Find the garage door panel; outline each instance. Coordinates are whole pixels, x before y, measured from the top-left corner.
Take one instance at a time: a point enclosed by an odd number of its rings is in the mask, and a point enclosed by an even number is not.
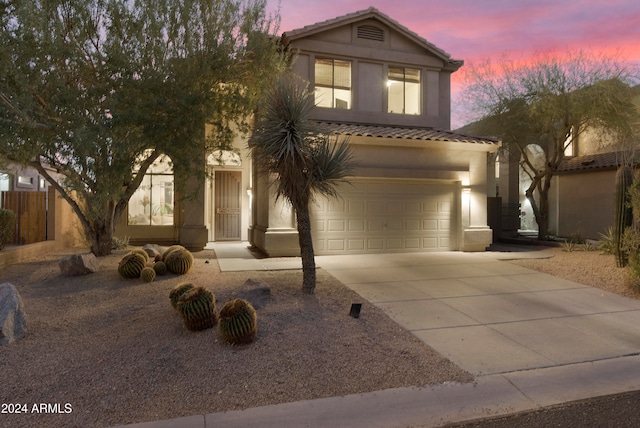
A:
[[[348,223],[348,231],[351,232],[364,232],[365,230],[365,221],[362,219],[358,219],[356,220],[349,220]]]
[[[317,254],[329,254],[395,251],[448,250],[455,242],[455,228],[451,225],[456,223],[454,205],[457,200],[454,196],[455,186],[451,184],[443,184],[416,182],[363,181],[341,187],[339,193],[342,200],[316,204],[313,208],[312,217],[315,221],[313,230],[314,242],[322,243],[317,246]]]

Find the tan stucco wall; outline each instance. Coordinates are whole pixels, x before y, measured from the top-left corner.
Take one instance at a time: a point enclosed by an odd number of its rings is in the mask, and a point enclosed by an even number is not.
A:
[[[586,239],[600,239],[600,233],[605,233],[608,227],[612,225],[614,212],[614,202],[615,170],[557,175],[554,179],[550,196],[551,207],[550,218],[550,232],[558,236],[567,237],[577,234]]]

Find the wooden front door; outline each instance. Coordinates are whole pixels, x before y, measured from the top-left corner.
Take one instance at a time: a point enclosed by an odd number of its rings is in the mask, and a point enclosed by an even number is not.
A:
[[[241,172],[215,171],[215,241],[230,240],[241,240]]]

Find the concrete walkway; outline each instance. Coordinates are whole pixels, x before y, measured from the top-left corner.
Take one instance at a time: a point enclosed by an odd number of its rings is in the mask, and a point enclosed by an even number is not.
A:
[[[539,248],[502,247],[502,252],[471,253],[449,252],[336,256],[318,256],[317,264],[366,299],[380,307],[393,319],[437,351],[476,376],[476,383],[443,385],[421,388],[400,388],[369,393],[189,417],[134,425],[141,428],[161,427],[248,426],[273,427],[383,427],[438,426],[448,423],[521,411],[581,399],[640,389],[640,302],[506,263],[501,260],[525,257],[546,257],[548,252]],[[254,259],[244,244],[213,244],[222,270],[259,270],[300,268],[300,259]]]

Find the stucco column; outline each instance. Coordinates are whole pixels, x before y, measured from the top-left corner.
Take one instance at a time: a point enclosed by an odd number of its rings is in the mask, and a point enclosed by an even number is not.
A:
[[[249,231],[250,243],[271,257],[296,256],[300,255],[298,236],[293,208],[281,198],[276,200],[272,185],[268,183],[268,178],[258,174],[254,176],[253,199],[253,223]]]
[[[486,183],[487,165],[487,154],[484,152],[480,152],[471,157],[469,168],[469,184],[463,183],[462,189],[463,213],[463,228],[462,251],[485,251],[488,246],[491,245],[493,237],[492,231],[487,224],[487,187]],[[465,213],[465,200],[468,200],[468,224],[464,223]]]

